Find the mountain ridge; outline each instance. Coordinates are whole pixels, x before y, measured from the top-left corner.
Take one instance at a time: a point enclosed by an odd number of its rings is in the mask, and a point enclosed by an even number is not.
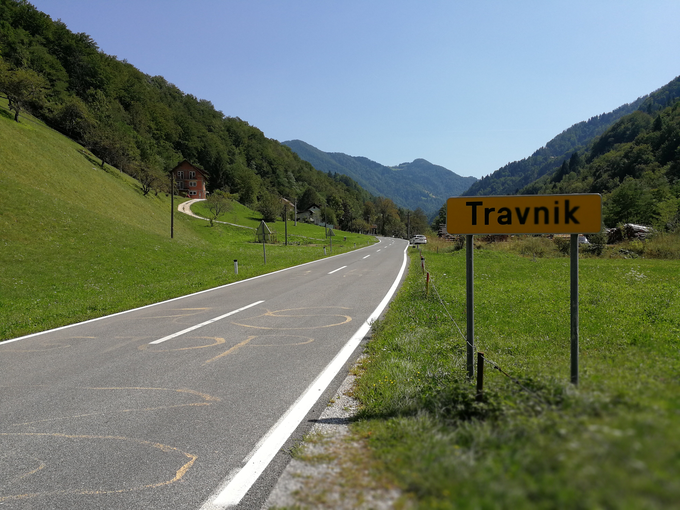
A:
[[[326,173],[347,175],[371,194],[389,198],[401,207],[414,210],[420,207],[430,219],[435,215],[443,203],[451,196],[459,196],[471,185],[478,180],[474,177],[463,177],[442,166],[433,164],[423,158],[418,158],[411,162],[405,162],[395,166],[387,166],[362,156],[352,156],[339,152],[325,152],[301,140],[289,140],[282,143],[290,148],[303,160],[308,162],[318,170]]]
[[[508,195],[525,192],[537,181],[548,175],[556,173],[564,161],[569,159],[574,153],[585,154],[593,143],[617,122],[624,117],[636,111],[642,111],[651,115],[672,104],[680,95],[680,76],[649,94],[644,95],[609,112],[594,116],[587,120],[575,124],[566,129],[535,151],[532,155],[520,160],[511,162],[483,177],[462,194],[466,196],[497,195]]]

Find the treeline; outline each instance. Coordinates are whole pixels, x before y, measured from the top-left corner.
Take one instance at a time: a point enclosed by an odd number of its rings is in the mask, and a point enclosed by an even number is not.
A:
[[[671,105],[659,111],[651,101],[641,109],[622,118],[592,143],[587,150],[576,152],[562,162],[557,170],[522,189],[519,193],[528,194],[577,193],[601,193],[603,197],[603,218],[605,225],[611,227],[621,223],[639,223],[653,226],[660,230],[675,230],[679,224],[680,196],[680,99],[668,95]]]
[[[55,21],[24,0],[0,0],[0,91],[7,99],[15,120],[19,121],[21,112],[28,111],[87,148],[104,163],[113,166],[137,178],[144,193],[167,191],[167,172],[185,158],[209,174],[208,191],[220,189],[238,196],[240,202],[251,207],[266,206],[279,197],[295,200],[313,192],[318,205],[325,205],[339,227],[346,230],[366,231],[379,217],[365,217],[366,201],[376,206],[380,202],[348,177],[328,175],[318,171],[279,142],[265,137],[261,131],[238,118],[226,116],[208,101],[186,94],[160,76],[146,75],[124,60],[104,54],[86,33],[72,33],[62,21]]]

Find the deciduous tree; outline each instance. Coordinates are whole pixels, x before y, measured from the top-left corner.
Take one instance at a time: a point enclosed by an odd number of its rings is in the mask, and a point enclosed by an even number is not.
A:
[[[9,103],[9,110],[15,112],[15,121],[19,123],[19,116],[21,112],[31,105],[39,105],[43,103],[45,99],[44,97],[47,86],[47,81],[39,74],[29,69],[11,69],[4,61],[0,61],[0,91],[4,93]]]

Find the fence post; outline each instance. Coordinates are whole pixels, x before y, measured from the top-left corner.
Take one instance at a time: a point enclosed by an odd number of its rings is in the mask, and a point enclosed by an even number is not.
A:
[[[476,401],[481,402],[483,399],[483,388],[484,384],[483,380],[484,374],[484,352],[477,352],[477,388]]]
[[[428,271],[426,274],[426,298],[429,294],[429,288],[430,278],[430,274]]]

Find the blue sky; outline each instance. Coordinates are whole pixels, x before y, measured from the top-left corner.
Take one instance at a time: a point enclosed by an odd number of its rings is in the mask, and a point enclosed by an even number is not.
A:
[[[30,0],[36,8],[65,23],[72,31],[88,33],[105,53],[125,59],[146,74],[162,76],[186,93],[208,100],[227,116],[240,117],[278,141],[300,139],[326,152],[342,152],[392,166],[421,157],[464,176],[482,177],[513,161],[525,158],[569,126],[620,106],[661,87],[680,74],[680,3],[676,0],[512,0],[403,0],[113,0]]]

